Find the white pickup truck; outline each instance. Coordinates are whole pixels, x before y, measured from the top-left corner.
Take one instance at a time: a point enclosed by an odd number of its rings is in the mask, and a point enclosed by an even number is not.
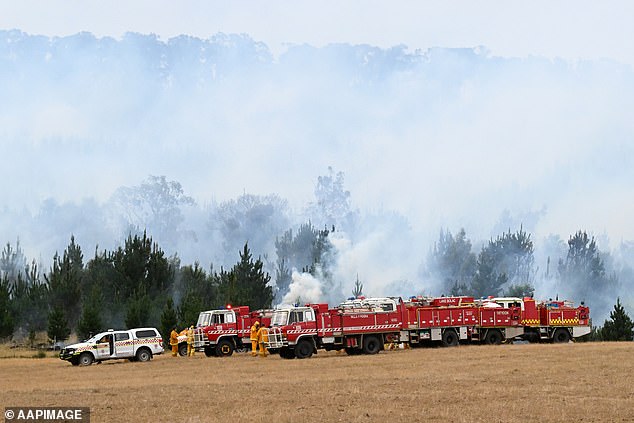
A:
[[[75,366],[79,365],[86,366],[96,362],[113,359],[126,359],[144,362],[149,361],[153,356],[164,353],[162,336],[156,328],[137,328],[128,330],[110,330],[98,334],[83,342],[66,346],[60,352],[60,359],[68,361]]]

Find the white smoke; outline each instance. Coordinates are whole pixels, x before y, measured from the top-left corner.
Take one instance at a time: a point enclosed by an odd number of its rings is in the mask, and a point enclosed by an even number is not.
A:
[[[318,303],[323,301],[324,294],[322,288],[323,283],[320,280],[308,273],[301,273],[294,269],[291,276],[292,280],[291,284],[289,286],[289,292],[283,297],[282,302],[284,304],[292,304],[300,301],[303,303]]]
[[[344,296],[351,296],[357,277],[363,285],[363,295],[368,296],[406,296],[419,294],[430,289],[428,281],[422,281],[418,275],[418,269],[427,247],[422,234],[416,233],[405,217],[393,212],[380,211],[363,215],[353,234],[342,231],[334,231],[328,237],[335,249],[333,278],[341,282]]]

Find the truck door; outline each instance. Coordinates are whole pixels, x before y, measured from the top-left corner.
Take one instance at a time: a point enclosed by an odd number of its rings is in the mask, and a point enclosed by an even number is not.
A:
[[[236,331],[237,333],[237,323],[235,318],[235,314],[232,312],[225,312],[224,318],[226,327],[225,326],[225,330]]]
[[[134,352],[134,348],[132,340],[128,332],[115,332],[114,336],[115,341],[114,348],[114,355],[118,357],[132,357]]]
[[[99,360],[110,358],[114,351],[114,347],[113,334],[111,333],[107,333],[97,340],[96,359]]]
[[[302,309],[290,311],[289,319],[289,325],[293,325],[293,330],[299,334],[312,333],[316,333],[316,324],[314,315],[312,310],[307,310]]]

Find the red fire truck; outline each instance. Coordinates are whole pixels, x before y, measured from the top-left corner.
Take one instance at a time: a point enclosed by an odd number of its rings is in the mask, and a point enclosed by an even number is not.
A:
[[[475,300],[471,297],[442,297],[440,298],[413,298],[405,304],[406,316],[404,323],[406,341],[413,345],[428,341],[439,341],[446,346],[457,345],[461,340],[479,342],[487,344],[497,344],[515,339],[522,339],[532,342],[546,341],[559,343],[588,334],[592,328],[589,316],[589,308],[582,304],[576,308],[570,301],[551,301],[543,302],[528,298],[506,297]]]
[[[251,348],[250,337],[250,329],[256,320],[265,326],[269,324],[273,310],[264,310],[250,311],[248,306],[233,307],[229,305],[225,308],[200,312],[195,331],[195,347],[197,351],[204,351],[207,357],[216,356],[231,356],[234,351],[245,351]]]
[[[370,354],[378,353],[383,347],[384,342],[399,342],[403,315],[403,302],[393,298],[374,298],[370,299],[348,301],[333,309],[329,309],[327,304],[308,304],[303,307],[288,307],[275,310],[272,317],[268,335],[268,347],[271,352],[278,352],[282,358],[309,358],[317,349],[336,350],[344,350],[349,354],[365,353]]]
[[[414,346],[439,342],[445,346],[456,346],[460,341],[495,344],[516,339],[535,341],[565,342],[590,332],[589,308],[582,305],[576,308],[568,301],[538,302],[531,298],[491,298],[484,300],[475,300],[471,297],[412,298],[405,302],[398,298],[387,297],[349,300],[332,309],[326,304],[308,304],[303,307],[288,307],[275,310],[271,319],[268,347],[273,352],[279,352],[283,358],[308,358],[319,349],[332,350],[344,350],[349,354],[365,353],[374,354],[380,351],[386,343],[403,344]]]

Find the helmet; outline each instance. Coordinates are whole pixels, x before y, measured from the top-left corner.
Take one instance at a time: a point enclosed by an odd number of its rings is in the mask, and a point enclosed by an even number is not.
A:
[[[260,326],[258,325],[260,325],[259,321],[256,320],[254,323],[254,325]]]

